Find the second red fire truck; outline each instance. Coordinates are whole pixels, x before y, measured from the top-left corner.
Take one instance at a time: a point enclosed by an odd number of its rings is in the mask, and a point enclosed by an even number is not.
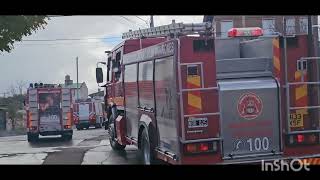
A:
[[[122,35],[126,40],[117,46],[109,53],[107,63],[107,78],[105,99],[110,137],[110,142],[113,149],[118,150],[123,149],[128,145],[136,145],[143,154],[143,162],[148,165],[160,160],[173,164],[225,164],[258,162],[262,160],[289,159],[297,158],[306,159],[311,163],[318,163],[320,155],[319,90],[319,59],[308,52],[309,45],[307,35],[284,36],[278,35],[263,36],[262,28],[233,28],[228,32],[229,38],[220,39],[214,38],[211,23],[190,24],[174,23],[169,25],[137,31],[131,31]],[[102,68],[96,67],[97,83],[103,83],[103,77]]]
[[[74,114],[73,112],[74,118],[74,123],[76,126],[77,130],[81,130],[85,128],[88,129],[92,126],[96,128],[102,128],[102,127],[104,120],[104,113],[101,101],[90,99],[86,99],[88,100],[76,100],[74,104],[73,103]]]

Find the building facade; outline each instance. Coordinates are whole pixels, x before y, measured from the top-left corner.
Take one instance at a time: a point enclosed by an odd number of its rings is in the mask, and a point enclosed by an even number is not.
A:
[[[66,75],[65,78],[65,83],[61,85],[61,86],[65,88],[69,88],[71,89],[71,93],[73,102],[76,100],[84,100],[88,98],[88,89],[85,82],[79,83],[73,83],[73,80],[71,80],[69,75]]]
[[[265,35],[269,35],[277,33],[285,34],[289,35],[298,34],[308,34],[308,16],[258,16],[250,15],[248,16],[214,16],[210,19],[215,23],[215,36],[224,38],[227,37],[227,33],[231,28],[252,27],[259,27],[263,29]],[[313,24],[317,24],[317,16],[313,16]],[[209,18],[206,19],[210,20]]]

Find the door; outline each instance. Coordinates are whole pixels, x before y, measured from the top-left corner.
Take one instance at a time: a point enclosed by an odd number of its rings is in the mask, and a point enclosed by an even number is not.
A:
[[[129,65],[125,65],[124,72],[124,81],[125,107],[126,127],[127,135],[130,137],[138,139],[138,109],[137,111],[138,103],[138,96],[137,75],[137,64],[131,64]]]
[[[89,108],[89,104],[85,103],[80,103],[79,106],[79,121],[89,121],[89,115],[90,111]]]
[[[61,100],[61,91],[59,90],[55,90],[53,91],[44,91],[46,92],[39,91],[38,97],[39,101],[39,116],[40,126],[39,128],[40,132],[55,131],[60,131],[62,127],[61,122],[61,106],[60,108]]]
[[[178,116],[177,94],[176,83],[175,67],[174,65],[175,61],[173,56],[159,59],[155,59],[155,81],[156,107],[156,117],[159,135],[160,143],[160,147],[169,150],[179,156],[179,141],[177,134],[178,134],[177,130],[178,128],[176,120]]]
[[[279,100],[278,87],[276,81],[271,78],[250,78],[252,79],[226,80],[219,81],[219,98],[221,114],[223,145],[223,157],[226,159],[230,159],[242,157],[247,157],[270,156],[279,154],[280,150],[280,137]]]

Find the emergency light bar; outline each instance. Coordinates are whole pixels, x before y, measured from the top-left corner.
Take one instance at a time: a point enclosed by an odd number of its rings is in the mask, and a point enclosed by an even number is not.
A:
[[[262,36],[263,34],[263,30],[261,28],[257,27],[254,27],[250,28],[233,28],[228,31],[228,37],[249,37]]]

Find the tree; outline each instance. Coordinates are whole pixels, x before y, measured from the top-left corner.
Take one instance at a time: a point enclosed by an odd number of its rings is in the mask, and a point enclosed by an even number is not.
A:
[[[22,80],[17,80],[19,81],[16,81],[18,91],[21,96],[23,94],[23,90],[26,86],[27,84],[28,83]]]
[[[21,15],[17,16],[0,16],[0,51],[2,52],[7,51],[5,52],[10,52],[14,48],[13,45],[15,41],[21,41],[23,36],[28,36],[32,34],[34,32],[39,29],[44,29],[45,25],[47,24],[46,20],[49,20],[49,18],[45,16],[26,16]]]
[[[9,90],[9,91],[11,94],[11,96],[13,96],[17,94],[16,91],[16,87],[14,85],[10,85]]]

